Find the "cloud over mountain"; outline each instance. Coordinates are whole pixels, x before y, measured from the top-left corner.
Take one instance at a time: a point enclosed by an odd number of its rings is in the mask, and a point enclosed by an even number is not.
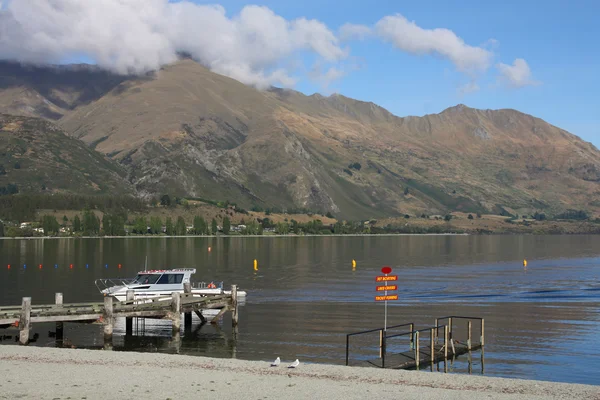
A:
[[[216,5],[199,5],[186,1],[170,3],[166,0],[113,0],[91,1],[69,0],[11,0],[0,12],[0,58],[37,63],[56,63],[75,57],[89,57],[100,66],[119,73],[142,73],[175,61],[179,52],[188,53],[215,71],[259,87],[275,84],[291,87],[295,81],[292,71],[281,66],[303,51],[324,62],[334,64],[346,57],[346,51],[340,47],[337,37],[320,21],[303,18],[287,20],[266,7],[246,6],[236,16],[228,17],[223,7]]]
[[[487,70],[491,63],[492,53],[484,48],[468,45],[452,31],[444,28],[426,29],[419,27],[414,21],[410,21],[401,14],[387,16],[381,19],[375,26],[376,31],[379,36],[388,41],[401,50],[414,54],[436,54],[448,59],[462,72],[474,72]]]
[[[302,17],[288,20],[264,6],[247,5],[234,15],[228,15],[221,5],[200,5],[187,0],[172,2],[167,0],[8,0],[0,3],[0,59],[42,64],[64,62],[68,60],[91,60],[101,67],[122,74],[140,74],[174,62],[180,53],[188,54],[214,71],[259,88],[273,86],[293,87],[301,78],[308,78],[326,90],[330,83],[347,75],[349,71],[358,69],[353,63],[347,42],[370,39],[388,42],[401,51],[414,55],[431,54],[449,60],[459,72],[468,75],[470,83],[458,90],[465,95],[480,88],[476,81],[492,64],[493,52],[485,47],[469,45],[452,30],[443,28],[427,29],[399,14],[385,16],[372,26],[348,23],[342,25],[336,33],[321,21]],[[515,88],[534,84],[529,67],[524,59],[517,59],[513,65],[500,63],[496,65],[504,80]]]

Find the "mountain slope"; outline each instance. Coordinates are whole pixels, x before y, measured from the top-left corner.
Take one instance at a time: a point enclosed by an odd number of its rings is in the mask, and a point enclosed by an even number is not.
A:
[[[90,83],[95,89],[60,108],[58,123],[65,131],[118,162],[127,170],[129,180],[141,194],[164,193],[234,201],[246,207],[306,208],[332,212],[345,218],[362,218],[424,213],[442,213],[451,210],[475,212],[513,210],[520,213],[541,210],[551,214],[570,208],[598,211],[600,206],[595,199],[600,190],[600,152],[592,145],[563,130],[515,110],[477,110],[460,105],[430,116],[399,118],[377,105],[340,96],[305,95],[291,90],[277,89],[258,91],[232,79],[213,73],[191,60],[183,60],[143,78],[129,79],[98,76],[98,84]],[[41,93],[35,86],[24,84],[19,90]],[[48,78],[45,93],[52,93],[52,79]],[[0,91],[0,99],[15,86]],[[10,109],[0,101],[0,111]],[[53,104],[58,101],[42,97]]]
[[[125,180],[126,172],[117,164],[107,159],[78,140],[68,136],[54,125],[38,118],[15,116],[0,114],[0,174],[0,187],[15,183],[21,192],[37,192],[42,190],[50,192],[67,191],[83,194],[122,194],[133,193],[132,187]]]

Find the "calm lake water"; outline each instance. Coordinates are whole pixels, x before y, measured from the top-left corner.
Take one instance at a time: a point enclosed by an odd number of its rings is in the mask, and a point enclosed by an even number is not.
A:
[[[114,350],[153,351],[270,361],[278,356],[287,361],[344,364],[345,334],[383,326],[383,304],[374,302],[375,278],[383,265],[391,265],[399,278],[399,301],[390,302],[388,317],[389,325],[415,322],[420,329],[434,324],[434,318],[450,315],[479,316],[485,318],[486,338],[484,366],[479,352],[474,352],[470,368],[467,356],[461,356],[448,366],[451,372],[499,376],[594,384],[600,383],[600,236],[373,236],[364,237],[211,238],[173,238],[0,240],[0,305],[20,304],[22,296],[31,296],[34,304],[54,302],[54,292],[64,292],[65,302],[103,301],[93,282],[96,278],[131,277],[143,268],[146,255],[149,268],[193,267],[197,269],[196,281],[224,281],[226,285],[237,284],[250,294],[240,310],[239,332],[234,336],[228,315],[219,326],[201,325],[195,318],[192,332],[186,332],[180,342],[171,341],[169,321],[149,321],[130,337],[123,336],[124,322],[117,323]],[[67,324],[64,338],[77,347],[102,348],[102,331],[99,325]],[[352,341],[352,360],[377,357],[377,335]],[[55,346],[48,333],[55,326],[39,324],[32,327],[40,336],[33,345]],[[259,272],[253,270],[253,259],[258,259]],[[474,323],[474,337],[479,335],[478,325]],[[528,259],[528,268],[523,268],[522,259]],[[357,260],[355,272],[350,263]],[[2,343],[15,343],[6,339]]]

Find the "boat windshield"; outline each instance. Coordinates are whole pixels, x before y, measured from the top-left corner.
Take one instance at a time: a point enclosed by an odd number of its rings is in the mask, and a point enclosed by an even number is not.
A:
[[[157,274],[138,274],[131,283],[132,284],[154,284],[157,282],[161,275]]]

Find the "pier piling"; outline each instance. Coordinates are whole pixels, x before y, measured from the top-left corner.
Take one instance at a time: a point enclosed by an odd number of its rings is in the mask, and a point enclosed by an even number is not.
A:
[[[20,344],[25,345],[29,343],[29,336],[31,316],[31,297],[24,297],[22,300],[22,305],[20,318],[19,323],[20,334],[19,335],[19,340]]]
[[[126,335],[132,335],[133,331],[133,318],[131,317],[126,317]],[[133,301],[135,298],[135,294],[134,290],[127,290],[126,295],[126,301]]]
[[[184,314],[184,327],[185,331],[190,331],[192,326],[192,315],[191,311],[186,311]],[[184,293],[188,294],[191,293],[191,285],[189,282],[185,282],[187,283],[184,283]]]
[[[237,285],[232,285],[231,287],[232,299],[232,326],[235,327],[238,325],[238,306],[237,289]]]
[[[114,325],[113,306],[113,301],[112,297],[106,296],[104,299],[104,311],[103,315],[104,327],[104,342],[112,342],[113,330]]]
[[[56,325],[56,334],[55,336],[57,341],[61,341],[63,340],[64,332],[64,323],[62,322],[57,322]],[[63,294],[61,293],[55,293],[55,304],[56,308],[62,308],[63,306]]]
[[[180,332],[181,324],[181,296],[179,292],[173,292],[172,295],[171,311],[172,327],[172,336],[179,336]]]

